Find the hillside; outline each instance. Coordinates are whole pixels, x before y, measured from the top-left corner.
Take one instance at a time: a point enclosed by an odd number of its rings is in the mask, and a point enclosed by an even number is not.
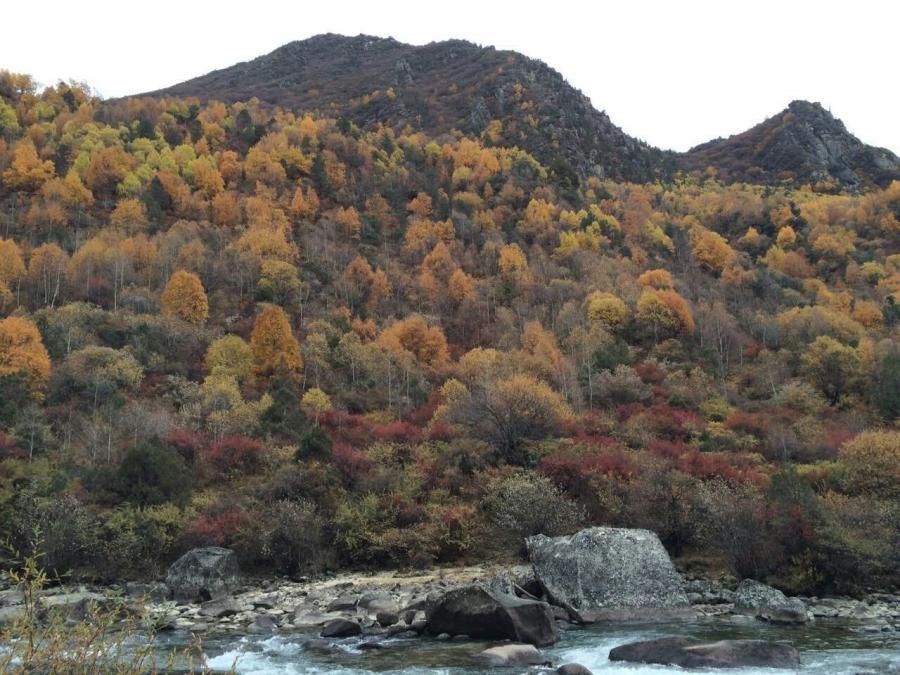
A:
[[[788,109],[745,132],[727,139],[716,139],[681,154],[659,150],[627,135],[557,72],[545,64],[512,51],[503,51],[458,40],[414,46],[383,38],[362,35],[353,37],[328,34],[289,43],[266,55],[146,95],[175,96],[232,102],[257,98],[286,109],[346,117],[365,129],[383,123],[401,129],[408,124],[436,136],[455,129],[497,144],[524,148],[564,179],[591,176],[638,182],[670,178],[676,168],[701,171],[713,166],[725,180],[800,185],[819,183],[857,189],[875,185],[884,187],[900,176],[900,160],[890,151],[865,145],[819,105],[795,100]]]
[[[383,122],[400,129],[407,124],[436,136],[454,129],[476,136],[487,134],[495,144],[523,147],[544,163],[566,174],[571,168],[583,176],[596,173],[609,178],[642,182],[671,173],[670,156],[626,135],[557,72],[545,64],[512,51],[504,51],[456,40],[414,46],[387,39],[362,35],[351,37],[329,34],[289,43],[266,55],[149,94],[157,96],[195,96],[203,100],[242,101],[253,97],[289,109],[345,116],[364,128]],[[500,127],[488,129],[493,120],[501,122]]]
[[[808,594],[897,586],[900,527],[900,181],[879,189],[828,194],[811,187],[726,183],[702,171],[665,182],[629,183],[592,176],[573,183],[529,152],[486,134],[436,134],[409,123],[399,130],[249,101],[205,103],[164,96],[106,102],[70,83],[39,90],[29,77],[0,71],[0,538],[17,551],[42,554],[41,565],[82,578],[151,578],[192,546],[217,545],[234,549],[245,569],[292,576],[341,567],[422,566],[515,557],[525,535],[566,533],[593,524],[652,528],[673,555]]]
[[[716,139],[698,146],[679,156],[678,165],[688,170],[701,170],[709,166],[716,167],[725,180],[771,183],[820,184],[857,188],[875,184],[883,187],[900,177],[900,158],[888,150],[866,145],[847,131],[846,126],[817,103],[794,101],[785,110],[744,132],[725,139]]]

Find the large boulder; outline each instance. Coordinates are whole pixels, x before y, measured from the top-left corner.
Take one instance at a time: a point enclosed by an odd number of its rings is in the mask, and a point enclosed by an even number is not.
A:
[[[781,591],[757,581],[750,579],[743,579],[736,589],[734,603],[736,611],[753,615],[762,620],[780,624],[792,624],[805,623],[808,618],[806,604],[798,598],[788,598]]]
[[[570,536],[550,537],[539,535],[528,538],[526,544],[536,576],[551,602],[566,609],[575,620],[586,622],[609,620],[630,621],[690,618],[694,616],[680,576],[657,536],[649,530],[599,527],[583,530]]]
[[[622,645],[611,650],[608,659],[614,661],[678,666],[684,668],[728,668],[751,667],[797,668],[800,664],[799,652],[791,645],[783,642],[770,642],[762,640],[723,640],[715,642],[705,642],[682,637],[668,637]]]
[[[545,603],[490,591],[480,585],[468,585],[453,589],[440,596],[426,612],[427,631],[432,634],[466,635],[473,638],[488,639],[506,639],[538,646],[552,645],[559,640],[559,632],[549,605]]]
[[[183,555],[170,566],[167,573],[166,582],[176,600],[190,602],[201,602],[225,597],[236,589],[240,582],[238,563],[234,552],[228,549],[217,547],[205,547],[191,550]]]

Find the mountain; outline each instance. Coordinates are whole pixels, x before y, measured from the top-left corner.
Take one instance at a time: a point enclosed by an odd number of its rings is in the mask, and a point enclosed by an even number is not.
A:
[[[783,112],[738,135],[705,143],[681,154],[657,149],[624,133],[584,95],[547,64],[517,53],[455,40],[413,46],[388,38],[326,34],[286,44],[270,53],[142,96],[174,96],[233,102],[254,98],[294,110],[344,116],[363,127],[384,123],[400,128],[407,124],[435,135],[456,129],[473,136],[484,135],[493,119],[502,123],[498,134],[495,124],[489,131],[494,143],[524,148],[562,177],[597,175],[610,179],[643,182],[671,176],[675,169],[702,170],[714,166],[725,181],[801,184],[826,181],[851,190],[873,184],[883,186],[900,177],[900,161],[891,151],[864,145],[819,104],[796,100]]]
[[[853,188],[873,184],[883,186],[900,177],[900,158],[888,150],[866,145],[847,131],[845,125],[819,104],[794,100],[785,110],[744,132],[725,139],[716,139],[695,147],[679,156],[679,166],[689,170],[716,167],[725,181],[808,183],[826,182]]]
[[[361,35],[354,37],[326,34],[287,44],[263,56],[144,95],[194,97],[232,102],[253,98],[295,110],[344,115],[362,127],[382,122],[401,127],[407,124],[435,135],[457,129],[469,135],[481,135],[493,119],[502,121],[501,136],[495,142],[525,148],[544,164],[562,173],[594,174],[618,180],[647,181],[673,170],[672,155],[633,138],[614,125],[606,114],[595,109],[587,97],[566,82],[562,75],[542,62],[516,53],[456,40],[413,46],[391,39]]]

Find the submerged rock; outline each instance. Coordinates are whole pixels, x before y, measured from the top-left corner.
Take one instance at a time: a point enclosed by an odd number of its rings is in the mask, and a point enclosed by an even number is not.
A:
[[[240,581],[237,559],[233,551],[218,547],[204,547],[191,550],[183,555],[169,567],[165,583],[172,591],[173,596],[176,600],[194,602],[223,598],[236,589]]]
[[[559,631],[548,604],[538,601],[526,600],[513,596],[491,592],[479,585],[469,585],[453,589],[442,595],[427,612],[427,630],[433,635],[444,633],[452,635],[467,635],[473,638],[490,639],[508,639],[539,646],[554,644],[559,640]]]
[[[800,665],[799,652],[789,643],[755,640],[724,640],[713,642],[704,642],[682,637],[668,637],[622,645],[611,650],[609,654],[610,661],[617,661],[677,666],[685,668],[727,668],[750,667],[796,668]]]
[[[510,644],[489,648],[475,655],[481,660],[486,661],[489,665],[505,667],[516,666],[550,665],[550,660],[531,644]]]
[[[678,618],[690,618],[694,616],[680,576],[657,536],[649,530],[599,527],[583,530],[571,536],[549,537],[542,535],[527,538],[526,543],[536,576],[551,602],[565,608],[577,621],[586,622],[606,620],[654,620]]]
[[[806,604],[798,598],[788,598],[781,591],[757,581],[750,579],[744,579],[738,586],[735,592],[734,606],[736,611],[755,615],[757,618],[774,623],[785,624],[805,623],[808,619]]]
[[[575,663],[570,663],[568,664],[564,664],[558,667],[555,672],[559,675],[593,675],[591,671],[583,665]]]

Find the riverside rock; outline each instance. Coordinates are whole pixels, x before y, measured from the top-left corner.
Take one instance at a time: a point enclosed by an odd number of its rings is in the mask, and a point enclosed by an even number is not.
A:
[[[362,633],[362,628],[358,622],[340,618],[332,620],[325,624],[320,634],[322,638],[332,638],[353,637]]]
[[[713,642],[704,642],[682,637],[668,637],[626,644],[612,649],[609,654],[610,661],[679,666],[685,668],[729,668],[752,667],[797,668],[800,664],[799,652],[788,643],[759,640],[724,640]]]
[[[797,598],[788,598],[781,591],[760,582],[750,579],[744,579],[738,586],[735,592],[734,606],[736,611],[755,615],[757,618],[774,623],[785,624],[805,623],[807,619],[807,609],[805,603]]]
[[[488,639],[507,639],[539,646],[551,645],[559,640],[559,630],[554,620],[551,609],[547,603],[531,600],[525,600],[514,596],[492,592],[479,585],[467,585],[450,590],[443,594],[427,612],[427,631],[433,635],[444,633],[452,635],[467,635],[473,638]]]
[[[599,527],[583,530],[570,536],[550,537],[539,535],[527,538],[526,543],[536,576],[551,602],[566,609],[575,620],[583,622],[610,620],[634,621],[685,618],[694,616],[680,576],[657,536],[649,530]]]
[[[188,551],[170,566],[167,573],[166,584],[172,591],[173,596],[176,600],[194,602],[223,598],[236,589],[240,581],[237,559],[233,551],[219,547],[203,547]]]
[[[501,667],[543,665],[549,665],[550,660],[531,644],[509,644],[489,648],[479,653],[477,657],[490,665]]]

